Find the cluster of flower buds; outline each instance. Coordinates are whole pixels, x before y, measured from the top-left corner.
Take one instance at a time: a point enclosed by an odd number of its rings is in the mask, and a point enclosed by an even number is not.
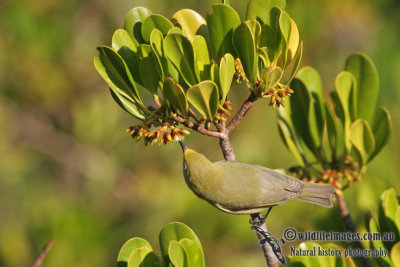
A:
[[[171,142],[176,142],[183,138],[183,135],[191,133],[185,129],[176,127],[173,125],[168,123],[164,123],[164,126],[154,130],[150,130],[147,128],[141,125],[132,126],[127,129],[127,132],[134,138],[138,141],[143,137],[145,145],[150,144],[159,143],[168,144]]]
[[[353,185],[354,182],[361,180],[361,174],[360,167],[358,162],[354,161],[350,155],[347,155],[342,166],[340,170],[332,169],[327,169],[322,171],[322,180],[331,184],[337,188],[343,190]]]
[[[293,92],[293,90],[288,87],[284,87],[286,88],[269,88],[266,94],[266,95],[271,97],[269,105],[270,105],[274,108],[282,106],[285,106],[284,97],[286,96],[290,96]]]
[[[236,58],[234,64],[235,66],[235,70],[234,79],[237,84],[239,84],[243,81],[248,81],[248,80],[244,71],[240,58]]]
[[[231,116],[231,103],[229,100],[225,100],[225,101],[223,104],[222,108],[218,108],[217,113],[215,117],[215,119],[217,123],[224,122]]]

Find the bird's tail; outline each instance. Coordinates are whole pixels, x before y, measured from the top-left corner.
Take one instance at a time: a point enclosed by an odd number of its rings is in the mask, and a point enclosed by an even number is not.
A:
[[[326,184],[308,183],[304,183],[305,185],[303,189],[303,191],[297,198],[297,199],[326,207],[330,208],[333,206],[332,201],[332,197],[333,199],[335,189],[332,185]]]

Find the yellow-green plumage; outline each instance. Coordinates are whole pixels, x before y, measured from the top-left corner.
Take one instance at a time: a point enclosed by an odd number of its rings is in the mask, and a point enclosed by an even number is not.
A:
[[[247,214],[260,212],[267,209],[272,206],[283,204],[290,199],[296,199],[305,201],[327,207],[332,207],[331,199],[335,190],[333,186],[326,184],[319,184],[305,183],[291,177],[264,167],[235,161],[221,161],[213,163],[203,155],[191,149],[187,149],[184,153],[184,174],[185,180],[190,189],[198,196],[207,201],[219,209],[229,213],[240,214]]]

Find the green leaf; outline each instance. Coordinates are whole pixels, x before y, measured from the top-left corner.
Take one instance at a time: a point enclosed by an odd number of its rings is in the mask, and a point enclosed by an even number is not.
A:
[[[154,29],[151,34],[150,37],[150,44],[153,52],[157,61],[158,65],[157,69],[160,77],[162,81],[163,80],[165,79],[166,75],[168,75],[168,61],[164,52],[164,47],[163,36],[161,32],[157,29]]]
[[[141,32],[142,23],[144,19],[152,14],[152,12],[148,9],[144,7],[136,7],[132,9],[131,9],[127,15],[125,20],[124,25],[125,30],[129,33],[132,38],[134,43],[137,45],[144,43]]]
[[[185,37],[179,34],[170,34],[165,37],[164,42],[165,52],[170,61],[171,61],[178,70],[187,84],[190,86],[197,83],[196,75],[194,69],[194,53],[192,45],[190,41]]]
[[[139,73],[139,59],[136,53],[137,53],[138,47],[137,42],[133,40],[127,31],[122,29],[119,29],[114,32],[112,39],[112,46],[115,51],[120,55],[127,65],[130,72],[135,82],[142,84]]]
[[[322,139],[322,137],[325,125],[325,110],[323,100],[323,92],[322,83],[319,75],[317,71],[310,67],[305,67],[300,70],[295,77],[302,81],[311,95],[312,99],[311,102],[310,111],[309,122],[315,122],[310,125],[314,125],[313,129],[309,129],[314,140],[314,143],[318,145]],[[299,49],[301,49],[301,45]]]
[[[340,158],[342,154],[343,154],[345,150],[344,139],[343,130],[343,126],[341,122],[331,110],[328,106],[325,106],[325,110],[327,126],[328,137],[330,146],[332,151],[335,151],[335,154],[336,158]]]
[[[155,29],[159,29],[163,35],[166,35],[170,29],[174,27],[174,25],[168,19],[161,15],[155,14],[153,14],[144,19],[141,29],[142,36],[143,40],[147,43],[149,43],[150,39],[150,35],[154,28]]]
[[[315,138],[316,126],[316,120],[312,121],[308,118],[315,117],[315,114],[313,114],[313,105],[311,105],[312,96],[302,81],[298,79],[293,79],[290,87],[294,90],[294,94],[290,98],[291,116],[291,120],[293,124],[295,131],[301,138],[307,146],[311,151],[316,152],[316,148],[320,145],[318,138]]]
[[[374,113],[379,92],[379,78],[377,70],[373,62],[369,57],[362,53],[357,53],[350,56],[347,60],[345,66],[345,70],[346,70],[353,74],[356,80],[357,88],[356,99],[357,97],[357,111],[356,118],[362,118],[369,121]]]
[[[371,218],[369,222],[369,232],[372,233],[378,233],[382,231],[383,230],[379,228],[375,219],[373,218]],[[377,240],[371,240],[372,247],[377,250],[384,249],[386,249],[384,244],[381,239],[380,241],[379,239]],[[383,260],[389,266],[393,266],[390,261],[389,257],[380,257],[379,259]]]
[[[285,9],[286,4],[286,0],[250,0],[247,7],[246,18],[246,20],[255,20],[262,21],[264,25],[265,24],[269,24],[270,22],[270,12],[273,7],[278,7],[282,9],[282,10]]]
[[[250,82],[254,85],[257,81],[257,59],[256,48],[252,33],[249,27],[246,23],[241,23],[234,32],[233,37],[234,45],[237,52],[241,60],[243,67],[245,73]]]
[[[112,48],[106,46],[98,47],[100,61],[104,67],[105,73],[101,73],[99,72],[109,85],[111,88],[116,87],[124,92],[120,92],[126,96],[139,98],[139,96],[135,84],[131,75],[125,63],[119,54],[115,52]]]
[[[178,241],[182,239],[187,238],[196,242],[201,245],[200,241],[196,235],[193,231],[193,230],[184,224],[179,222],[175,222],[167,225],[162,229],[159,236],[160,242],[160,246],[163,257],[166,264],[168,265],[169,261],[168,253],[169,249],[169,245],[172,240]]]
[[[188,256],[186,253],[184,248],[178,241],[172,240],[169,244],[169,248],[168,252],[170,261],[172,262],[173,266],[180,267],[189,267],[188,262]]]
[[[296,263],[300,263],[302,264],[306,267],[326,267],[326,265],[322,265],[321,262],[321,258],[324,258],[322,257],[310,256],[306,257],[302,256],[292,256],[290,261],[293,265],[294,267]],[[296,247],[296,249],[311,251],[315,249],[317,252],[320,247],[318,244],[310,242],[302,242],[301,244]]]
[[[281,41],[281,57],[280,59],[282,68],[286,68],[287,60],[288,45],[291,29],[291,19],[289,15],[286,11],[281,11],[279,18],[279,26],[282,38]]]
[[[168,78],[164,81],[163,90],[163,94],[165,98],[166,99],[171,103],[174,108],[181,112],[182,115],[186,118],[188,117],[187,113],[189,109],[188,103],[186,98],[185,93],[181,86],[175,82],[172,78]]]
[[[218,87],[214,82],[210,81],[203,81],[189,88],[187,92],[187,98],[191,105],[204,116],[205,116],[212,121],[216,114],[218,106],[218,102],[219,98],[218,93]]]
[[[259,41],[259,47],[267,47],[271,50],[269,51],[274,51],[278,49],[280,41],[279,34],[275,33],[274,29],[269,25],[265,24],[261,26],[261,33]]]
[[[122,89],[116,85],[113,80],[117,80],[118,80],[112,72],[108,72],[107,71],[100,58],[96,57],[94,59],[94,64],[96,69],[100,75],[107,83],[110,87],[111,93],[114,99],[120,106],[122,108],[129,113],[135,117],[140,120],[144,120],[145,116],[139,105],[140,103],[136,102],[141,100],[139,99],[134,99],[127,93]],[[113,77],[112,81],[110,77]]]
[[[351,122],[350,111],[350,104],[352,101],[352,91],[354,90],[355,82],[354,76],[351,73],[343,71],[337,77],[335,82],[336,86],[336,91],[338,99],[340,102],[340,108],[343,112],[343,116],[344,134],[345,146],[348,152],[351,147],[350,136],[350,132],[349,134]]]
[[[297,50],[298,52],[298,48],[300,43],[300,39],[298,29],[296,24],[293,19],[290,19],[291,25],[290,30],[290,34],[288,42],[287,40],[288,52],[288,61],[291,61],[295,56]]]
[[[390,258],[392,261],[394,266],[400,266],[400,242],[397,242],[392,248],[390,252]]]
[[[187,238],[184,238],[179,241],[180,244],[184,249],[186,253],[188,261],[188,266],[193,267],[205,267],[205,262],[203,250],[200,244],[194,241]]]
[[[160,257],[160,256],[153,252],[151,252],[147,254],[143,260],[141,265],[139,266],[142,267],[164,267],[164,265]]]
[[[129,257],[134,250],[137,249],[143,248],[152,251],[152,248],[150,244],[146,240],[141,238],[136,237],[128,240],[121,248],[118,255],[117,260],[117,266],[119,267],[123,267],[127,266]]]
[[[174,27],[169,30],[168,34],[172,34],[174,33],[183,35],[183,32],[181,28],[177,27],[174,26]]]
[[[376,112],[373,122],[372,127],[372,132],[373,132],[376,143],[375,149],[371,156],[370,155],[369,161],[371,161],[382,149],[388,142],[391,136],[392,132],[392,124],[391,117],[389,112],[386,108],[382,107]]]
[[[386,190],[381,194],[381,204],[384,211],[386,217],[391,219],[394,223],[397,209],[398,205],[399,206],[396,194],[396,192],[394,188],[390,188]]]
[[[110,88],[110,92],[115,102],[123,109],[127,112],[135,117],[140,120],[144,120],[146,116],[145,115],[140,106],[133,100],[122,95],[117,93],[117,92]]]
[[[150,56],[152,52],[152,49],[150,45],[146,44],[143,44],[138,47],[138,51],[137,52],[139,60],[141,60],[146,57]]]
[[[284,72],[282,76],[281,83],[285,85],[289,84],[290,82],[293,78],[300,64],[301,59],[302,55],[303,47],[303,42],[300,42],[300,46],[299,46],[297,51],[293,58],[287,65],[284,70]]]
[[[128,267],[141,267],[142,265],[142,263],[148,254],[152,252],[152,249],[149,249],[144,247],[142,248],[136,248],[130,255],[128,261]]]
[[[144,85],[153,95],[157,94],[159,85],[160,79],[157,69],[158,65],[156,62],[155,55],[153,54],[149,56],[144,58],[140,61],[139,68],[141,79]]]
[[[236,11],[231,7],[227,5],[223,4],[217,4],[212,6],[214,12],[206,17],[210,39],[215,57],[221,57],[227,53],[229,53],[236,57],[236,52],[233,45],[232,41],[232,37],[234,30],[241,24],[240,18]]]
[[[210,78],[208,74],[209,74],[210,63],[210,59],[207,46],[206,41],[201,35],[196,35],[192,42],[192,43],[194,51],[196,68],[195,67],[197,79],[200,80],[205,80]]]
[[[350,130],[350,137],[352,145],[354,146],[361,156],[363,165],[367,163],[369,157],[374,150],[375,146],[375,141],[373,136],[372,131],[367,121],[360,119],[358,119],[351,125]]]
[[[277,67],[275,68],[274,68],[269,72],[266,75],[266,76],[264,80],[266,92],[268,89],[273,88],[276,86],[281,79],[282,75],[282,71],[281,68]]]
[[[246,23],[248,26],[252,34],[254,42],[257,48],[259,43],[261,32],[261,26],[259,22],[255,20],[247,20],[243,23]]]
[[[182,30],[184,35],[192,42],[196,35],[202,35],[207,41],[208,37],[208,32],[205,19],[201,15],[195,11],[190,9],[181,9],[175,13],[172,17],[172,21],[175,25],[179,25]]]
[[[221,59],[220,64],[219,73],[219,77],[220,87],[219,94],[221,101],[223,104],[229,91],[231,87],[232,82],[235,71],[234,59],[232,55],[230,54],[225,54],[223,58]]]
[[[285,144],[288,149],[296,159],[300,166],[304,167],[305,163],[303,159],[303,156],[298,149],[297,145],[296,144],[295,137],[290,130],[289,126],[283,121],[285,120],[278,120],[278,127],[281,137]]]

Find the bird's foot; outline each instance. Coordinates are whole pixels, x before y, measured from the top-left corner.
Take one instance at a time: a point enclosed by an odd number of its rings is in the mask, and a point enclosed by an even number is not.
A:
[[[264,223],[268,216],[272,208],[273,207],[270,207],[267,212],[264,216],[261,216],[260,213],[256,213],[256,214],[252,216],[252,218],[249,222],[251,223],[249,224],[256,225],[256,226],[259,225],[265,224]]]

